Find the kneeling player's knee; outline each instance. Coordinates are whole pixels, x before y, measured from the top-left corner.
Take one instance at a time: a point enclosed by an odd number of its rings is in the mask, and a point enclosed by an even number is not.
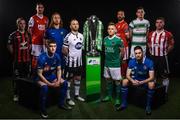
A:
[[[128,79],[124,79],[122,82],[122,86],[127,86],[129,82],[129,80]]]
[[[43,85],[42,87],[41,85],[41,89],[46,93],[48,92],[48,86],[47,85]]]
[[[155,83],[153,82],[149,82],[148,85],[149,90],[150,89],[154,89],[155,87]]]
[[[62,84],[63,87],[68,87],[68,83],[67,80],[64,80],[64,82]]]

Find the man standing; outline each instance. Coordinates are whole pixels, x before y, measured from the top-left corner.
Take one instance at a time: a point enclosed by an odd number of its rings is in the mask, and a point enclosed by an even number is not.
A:
[[[169,77],[168,79],[169,72],[168,57],[168,53],[171,52],[174,47],[174,41],[172,33],[165,30],[164,29],[165,22],[164,18],[160,17],[156,19],[155,27],[156,25],[156,30],[151,32],[149,35],[148,40],[148,45],[150,53],[151,56],[154,62],[155,69],[155,73],[156,79],[160,79],[159,78],[163,80],[162,82],[166,87],[166,93],[167,93],[169,84]],[[167,94],[166,95],[167,98]]]
[[[31,37],[30,33],[29,33],[25,30],[26,26],[26,22],[24,18],[21,17],[16,20],[17,28],[17,30],[11,34],[10,34],[8,42],[8,49],[13,56],[13,72],[15,79],[14,77],[13,84],[13,88],[14,96],[13,100],[16,101],[18,101],[18,89],[15,80],[18,77],[27,77],[29,75],[30,69],[30,51],[31,41]]]
[[[54,88],[59,90],[59,97],[60,95],[58,106],[63,109],[68,110],[73,109],[69,106],[67,106],[64,103],[66,97],[67,87],[67,81],[66,81],[61,78],[61,74],[60,59],[59,55],[55,53],[56,49],[57,46],[55,41],[53,40],[48,40],[47,48],[47,52],[42,53],[38,58],[37,68],[37,72],[38,76],[36,79],[38,84],[39,85],[41,90],[40,91],[40,103],[41,117],[43,118],[47,118],[48,116],[46,109],[46,104],[47,100],[48,90],[50,88]]]
[[[70,23],[70,27],[71,31],[69,34],[68,33],[64,40],[63,47],[62,51],[65,56],[66,64],[64,77],[68,80],[67,101],[67,103],[70,105],[74,106],[75,104],[75,102],[71,99],[70,94],[70,90],[72,80],[74,82],[75,94],[75,99],[83,102],[84,100],[85,102],[84,98],[80,97],[79,94],[80,90],[80,86],[82,71],[82,55],[83,39],[84,41],[83,36],[82,34],[78,32],[79,28],[79,23],[76,19],[72,19]]]
[[[129,49],[128,44],[129,34],[129,30],[128,25],[124,19],[125,18],[125,14],[123,10],[119,10],[117,13],[117,15],[118,23],[116,23],[116,27],[117,31],[116,35],[122,39],[123,40],[124,48],[124,54],[122,62],[121,69],[122,77],[124,78],[126,77],[127,63],[127,62],[129,58]]]
[[[123,110],[127,107],[127,103],[128,87],[129,84],[134,86],[137,87],[143,87],[147,89],[147,95],[146,110],[146,114],[149,115],[151,114],[151,109],[152,99],[154,92],[155,83],[154,82],[154,73],[153,62],[149,59],[143,56],[143,50],[140,46],[136,46],[134,49],[135,58],[134,58],[129,61],[126,77],[128,79],[124,79],[122,82],[121,92],[122,94],[122,103],[120,107],[117,109],[122,110]]]
[[[45,39],[52,39],[56,41],[57,46],[56,53],[60,56],[61,60],[61,68],[63,71],[65,64],[65,62],[62,55],[62,49],[63,41],[67,33],[67,29],[66,31],[63,27],[63,22],[59,13],[55,12],[54,14],[53,12],[51,19],[49,27],[46,31],[45,34]]]
[[[29,21],[29,27],[28,25],[29,29],[28,27],[30,34],[31,32],[32,40],[32,52],[31,50],[32,58],[32,68],[34,71],[34,73],[36,68],[37,62],[37,57],[43,52],[45,48],[45,44],[44,37],[45,29],[47,28],[48,24],[48,19],[47,17],[43,15],[44,9],[44,5],[41,3],[37,3],[36,6],[36,11],[37,11],[36,15],[32,16]]]
[[[121,84],[120,84],[122,79],[121,72],[121,61],[123,54],[123,42],[120,38],[115,35],[116,33],[116,28],[114,23],[109,23],[108,28],[108,36],[104,38],[105,54],[105,63],[104,72],[104,76],[106,80],[106,86],[108,95],[104,98],[101,100],[104,102],[112,100],[113,84],[114,81],[115,83],[116,95],[115,104],[115,108],[119,107],[120,105],[120,96]]]
[[[135,57],[134,52],[134,47],[139,46],[141,46],[143,50],[143,54],[146,55],[146,50],[147,38],[149,30],[150,24],[148,20],[144,19],[145,12],[143,8],[142,7],[138,7],[136,13],[137,19],[136,19],[131,22],[130,22],[129,26],[130,30],[131,46],[131,49],[130,58],[134,58]]]

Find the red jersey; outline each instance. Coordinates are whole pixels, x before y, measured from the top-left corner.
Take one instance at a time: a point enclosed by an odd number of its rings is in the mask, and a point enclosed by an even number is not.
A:
[[[123,20],[124,21],[120,21],[116,24],[117,34],[116,35],[122,39],[124,44],[124,47],[127,47],[128,46],[128,42],[126,38],[126,34],[124,34],[128,32],[128,24]]]
[[[156,56],[162,56],[167,55],[167,49],[169,45],[173,45],[174,44],[173,40],[173,36],[172,33],[165,30],[163,30],[163,31],[159,33],[156,31],[149,32],[151,33],[148,35],[148,43],[150,46],[150,50],[149,48],[151,55]]]
[[[43,45],[43,40],[46,27],[47,29],[48,23],[48,18],[46,16],[40,17],[36,15],[35,15],[31,17],[29,21],[29,27],[32,28],[32,44],[39,45]]]

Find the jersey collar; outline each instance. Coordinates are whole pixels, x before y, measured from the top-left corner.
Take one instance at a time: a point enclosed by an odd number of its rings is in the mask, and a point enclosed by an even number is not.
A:
[[[164,32],[164,28],[161,32],[159,32],[156,30],[155,32],[158,34],[160,34]]]
[[[111,37],[108,36],[108,40],[109,38],[110,40],[114,38],[116,35],[114,35]]]
[[[53,58],[54,56],[54,54],[51,56],[48,55],[48,52],[46,52],[46,54],[48,57],[49,58]]]
[[[35,15],[41,19],[43,18],[43,14],[42,16],[40,16],[37,14]]]
[[[123,20],[117,22],[120,23],[124,22],[124,18]]]
[[[143,59],[142,63],[144,64],[146,57],[143,57]],[[137,63],[138,63],[137,59],[136,62]]]

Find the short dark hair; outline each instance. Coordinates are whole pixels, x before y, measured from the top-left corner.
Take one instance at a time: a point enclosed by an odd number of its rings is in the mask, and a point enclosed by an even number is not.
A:
[[[161,20],[165,22],[165,18],[163,17],[159,17],[155,20]]]
[[[138,49],[140,49],[142,52],[143,50],[141,46],[136,46],[134,49],[134,51]]]
[[[80,22],[75,18],[71,18],[70,22],[70,26],[73,20],[74,21]]]
[[[119,12],[124,12],[124,10],[120,9],[116,12],[118,13]]]
[[[38,2],[37,1],[36,6],[40,5],[44,5],[43,6],[45,5],[41,2]]]
[[[142,9],[144,10],[145,9],[141,6],[140,6],[135,10],[139,11],[137,10]]]
[[[56,41],[52,39],[48,39],[47,42],[48,45],[54,43],[52,44],[56,44]]]

